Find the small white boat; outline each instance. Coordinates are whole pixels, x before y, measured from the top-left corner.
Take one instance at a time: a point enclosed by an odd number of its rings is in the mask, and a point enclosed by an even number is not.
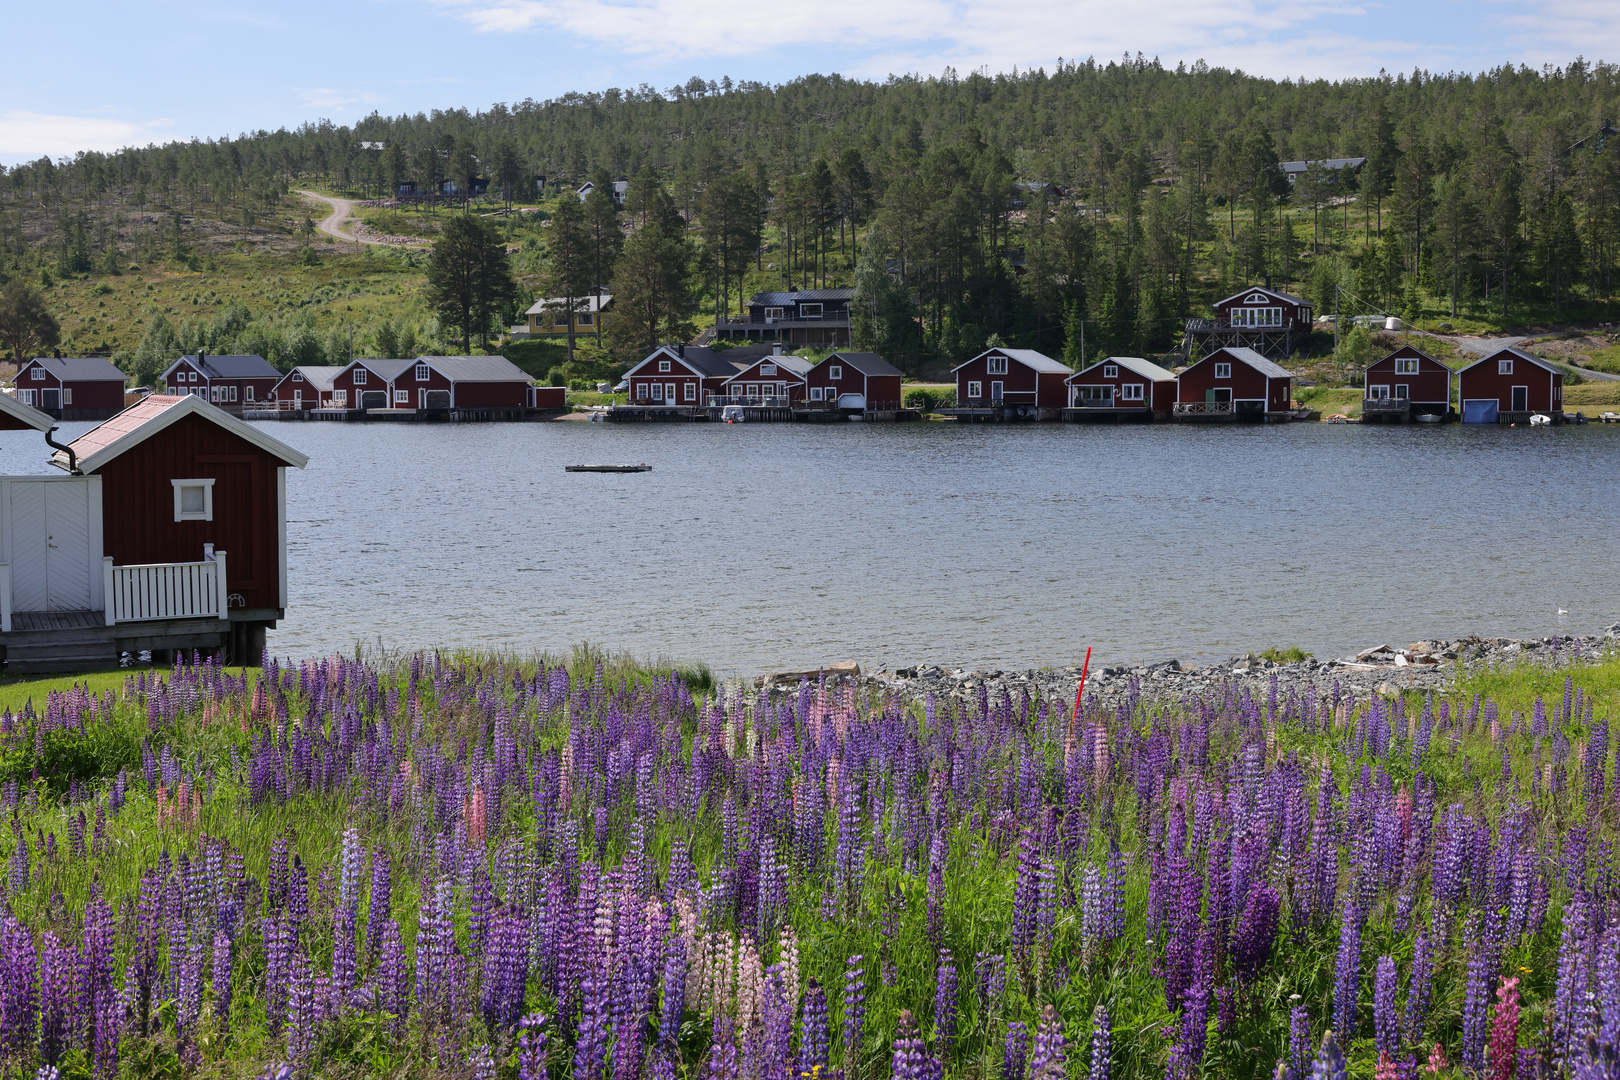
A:
[[[726,423],[740,423],[745,422],[745,411],[743,407],[739,405],[727,405],[722,408],[722,421]]]
[[[1540,413],[1531,415],[1529,423],[1533,426],[1546,426],[1552,423],[1551,417]]]
[[[1445,416],[1440,414],[1424,413],[1415,417],[1417,423],[1440,423],[1445,420]]]
[[[1620,414],[1613,411],[1606,411],[1598,418],[1604,423],[1615,423],[1620,422]]]

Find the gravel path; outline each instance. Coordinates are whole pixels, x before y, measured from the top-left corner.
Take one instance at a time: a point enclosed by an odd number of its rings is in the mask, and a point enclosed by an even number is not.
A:
[[[327,205],[331,210],[330,215],[317,224],[318,230],[339,240],[358,244],[379,242],[358,236],[345,229],[342,223],[352,216],[353,203],[349,200],[326,196],[307,190],[298,190],[297,193]]]

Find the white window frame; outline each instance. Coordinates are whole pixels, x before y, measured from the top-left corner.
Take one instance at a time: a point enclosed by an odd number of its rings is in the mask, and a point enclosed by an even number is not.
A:
[[[368,380],[368,370],[362,367],[356,367],[352,373],[352,383],[357,386],[366,385]]]
[[[685,381],[683,385],[684,400],[688,402],[696,402],[696,384],[690,381]]]
[[[1385,401],[1390,399],[1390,386],[1382,384],[1368,385],[1366,396],[1367,400],[1380,401]]]
[[[768,320],[781,320],[784,316],[784,307],[764,307],[764,317]]]
[[[1104,378],[1117,378],[1119,375],[1119,366],[1110,364],[1105,366],[1103,374]]]
[[[820,320],[823,316],[823,305],[820,303],[802,303],[798,305],[798,317],[803,320]]]
[[[823,401],[823,389],[820,387],[811,387],[809,391],[809,400],[814,401]]]
[[[62,404],[64,408],[72,405],[72,398],[73,392],[71,387],[64,387],[62,391]]]
[[[1513,360],[1509,358],[1498,360],[1498,367],[1497,371],[1499,375],[1513,375]]]
[[[982,383],[978,381],[969,381],[967,385],[967,397],[970,399],[982,399]]]
[[[30,406],[34,406],[36,401],[36,391],[32,389],[18,389],[19,398],[22,404]]]
[[[660,360],[658,363],[658,373],[667,373],[671,372],[671,361],[667,360]]]
[[[211,478],[189,478],[187,479],[172,479],[174,518],[175,522],[190,521],[213,521],[213,504],[212,493],[215,480]],[[201,487],[203,494],[203,508],[201,512],[183,510],[183,489]]]
[[[1419,373],[1419,361],[1415,358],[1397,358],[1396,363],[1396,369],[1395,373],[1398,375],[1415,375]]]
[[[300,371],[295,370],[291,374],[291,382],[304,382],[304,377]]]
[[[44,381],[46,377],[46,373],[43,367],[37,364],[32,368],[30,378],[34,381]]]
[[[576,326],[593,326],[593,314],[588,312],[582,312],[577,315],[576,322]]]
[[[644,401],[648,399],[648,384],[644,382],[638,382],[636,385],[636,396],[637,400]]]
[[[244,401],[251,403],[255,401],[255,387],[251,384],[244,387]]]
[[[333,407],[340,408],[347,408],[347,393],[346,389],[334,389],[332,397]]]
[[[428,364],[417,364],[415,367],[415,380],[419,382],[424,382],[429,381],[430,373]]]
[[[1394,400],[1410,401],[1410,391],[1409,384],[1396,384],[1394,387]]]
[[[404,390],[396,389],[394,393],[394,400],[396,404],[403,403],[408,404],[409,400],[409,390]]]
[[[664,402],[663,383],[654,382],[652,386],[651,400],[660,403]]]
[[[829,379],[835,381],[841,381],[842,377],[842,369],[841,365],[829,365],[828,372]]]
[[[1232,376],[1232,364],[1229,362],[1217,362],[1215,365],[1215,372],[1214,377],[1217,379],[1230,379]]]
[[[775,377],[778,373],[777,365],[773,363],[765,363],[760,366],[759,373],[761,377]]]
[[[1143,383],[1126,383],[1121,385],[1121,399],[1128,401],[1141,401],[1145,400],[1144,392],[1145,388]]]
[[[1008,372],[1008,358],[1003,356],[987,358],[987,374],[992,375],[1006,375]]]

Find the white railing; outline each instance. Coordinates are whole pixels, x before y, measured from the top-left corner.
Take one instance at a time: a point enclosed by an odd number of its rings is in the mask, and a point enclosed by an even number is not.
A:
[[[0,563],[0,632],[10,633],[12,629],[12,609],[11,576],[9,563]]]
[[[1177,402],[1174,406],[1174,414],[1178,416],[1193,415],[1226,415],[1234,412],[1234,406],[1232,402]]]
[[[163,619],[209,617],[228,620],[227,564],[226,551],[211,551],[206,544],[204,558],[201,562],[114,566],[110,557],[103,559],[107,602],[107,624]]]

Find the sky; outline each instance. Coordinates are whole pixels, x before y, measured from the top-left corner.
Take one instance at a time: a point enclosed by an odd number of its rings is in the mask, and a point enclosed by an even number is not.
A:
[[[1620,60],[1620,23],[1613,0],[975,0],[811,0],[782,8],[737,0],[292,0],[249,5],[233,0],[57,0],[50,4],[11,4],[5,15],[7,74],[0,96],[0,164],[179,139],[218,137],[324,119],[347,125],[376,110],[388,115],[554,97],[564,93],[649,84],[662,90],[695,76],[781,83],[812,72],[882,80],[890,74],[1052,67],[1058,58],[1107,60],[1139,51],[1168,65],[1198,61],[1272,77],[1343,78],[1413,70],[1480,71],[1505,63],[1561,66],[1574,58]]]

